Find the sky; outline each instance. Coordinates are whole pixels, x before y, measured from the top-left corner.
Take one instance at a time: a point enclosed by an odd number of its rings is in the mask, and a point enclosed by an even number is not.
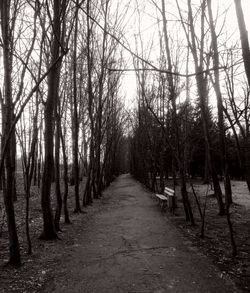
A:
[[[136,51],[135,41],[137,38],[137,43],[143,43],[143,49],[138,50],[139,55],[149,59],[153,63],[157,66],[157,59],[159,52],[159,40],[158,33],[162,28],[162,22],[158,22],[156,9],[151,0],[122,0],[123,5],[129,5],[126,21],[128,19],[125,29],[124,38],[133,50]],[[229,47],[239,41],[238,25],[235,11],[234,0],[212,0],[214,16],[218,15],[217,30],[219,32],[224,22],[224,27],[222,30],[221,40],[226,41],[228,47]],[[176,8],[175,0],[165,0],[166,8],[166,14],[169,21],[170,30],[171,37],[174,43],[183,38],[183,32],[178,22],[176,22],[178,15]],[[122,92],[125,98],[126,104],[128,108],[133,107],[136,100],[136,80],[134,72],[125,72],[123,75],[123,81]],[[133,68],[133,64],[131,54],[124,52],[124,57],[126,61],[125,68]],[[250,0],[242,0],[242,4],[244,12],[250,12]],[[248,31],[250,30],[250,19],[247,13],[245,13],[245,18]],[[181,7],[185,7],[186,0],[179,0]],[[161,0],[155,0],[155,1],[161,8]],[[193,0],[192,2],[194,5],[200,2],[199,0]],[[139,39],[139,35],[141,35],[141,39]],[[124,9],[122,6],[120,9]],[[227,12],[225,15],[225,9]],[[183,70],[185,73],[185,68]]]

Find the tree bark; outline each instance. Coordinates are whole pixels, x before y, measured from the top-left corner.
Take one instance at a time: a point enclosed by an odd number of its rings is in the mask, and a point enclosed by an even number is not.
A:
[[[88,76],[87,80],[88,94],[88,111],[90,122],[90,147],[89,164],[87,174],[87,180],[84,193],[83,200],[83,205],[91,204],[92,202],[92,190],[95,195],[94,185],[95,187],[94,172],[94,138],[95,132],[93,112],[93,106],[94,98],[92,86],[92,80],[93,60],[91,50],[91,38],[92,34],[90,20],[90,0],[87,0],[87,66]]]
[[[169,98],[171,102],[172,106],[173,113],[172,122],[173,124],[174,148],[176,151],[176,155],[178,158],[178,165],[180,173],[181,181],[181,191],[183,202],[186,218],[186,220],[191,222],[192,225],[194,225],[194,221],[193,214],[188,195],[186,187],[185,163],[184,158],[184,149],[183,152],[180,148],[180,140],[178,123],[177,116],[176,97],[177,99],[176,87],[174,83],[173,76],[169,74],[167,78],[168,79],[170,96]],[[166,1],[162,0],[162,7],[163,29],[166,52],[168,64],[168,68],[169,72],[172,72],[173,68],[172,64],[171,55],[168,36],[167,31],[167,21],[165,13],[165,2]],[[175,181],[176,181],[175,174],[172,175]],[[173,159],[175,165],[175,156]],[[174,181],[174,189],[176,183]]]
[[[58,104],[56,112],[56,123],[55,142],[55,190],[57,202],[55,216],[55,221],[54,219],[55,227],[56,231],[61,231],[60,226],[60,221],[62,206],[62,200],[60,184],[60,135],[61,119],[59,111],[60,111],[60,104],[58,101]]]
[[[11,77],[12,67],[12,47],[11,43],[12,37],[12,33],[10,27],[10,0],[6,1],[1,1],[0,7],[1,11],[1,24],[2,38],[3,54],[4,76],[4,83],[5,87],[4,98],[4,106],[2,115],[3,119],[3,146],[6,142],[7,146],[7,150],[4,159],[4,163],[6,171],[6,184],[4,184],[3,189],[4,202],[6,211],[7,218],[7,222],[9,238],[9,263],[13,265],[20,265],[21,261],[19,248],[19,244],[16,227],[15,215],[13,201],[13,189],[14,185],[13,168],[13,160],[12,156],[13,152],[13,146],[11,143],[12,140],[8,139],[13,119],[12,85]],[[15,131],[11,136],[15,135]]]
[[[73,56],[73,61],[72,59],[73,65],[73,160],[74,178],[75,200],[75,207],[74,212],[77,213],[81,212],[80,202],[79,195],[79,155],[78,157],[79,149],[78,141],[79,137],[79,124],[78,113],[77,86],[77,45],[78,23],[78,0],[76,2],[76,10],[77,8],[75,19],[74,43]]]
[[[242,7],[241,0],[234,0],[239,29],[242,49],[242,53],[244,65],[248,83],[249,88],[250,86],[250,52],[248,34],[246,27],[243,11]],[[249,129],[250,128],[246,127],[245,134],[244,150],[245,160],[245,169],[246,179],[248,187],[249,192],[250,190],[250,138]]]
[[[210,27],[212,38],[212,45],[214,53],[213,59],[214,61],[214,74],[215,78],[214,83],[214,87],[217,99],[218,119],[220,145],[222,160],[222,166],[223,176],[225,191],[225,209],[229,230],[233,256],[237,255],[237,249],[235,241],[233,227],[231,221],[230,210],[230,206],[232,203],[232,194],[231,183],[229,173],[228,160],[226,144],[225,135],[224,123],[223,106],[222,97],[220,87],[219,64],[219,58],[217,42],[217,38],[214,25],[211,4],[211,0],[207,0],[208,2],[208,8]]]
[[[64,185],[64,194],[63,198],[64,212],[64,222],[68,224],[70,224],[70,220],[69,215],[67,202],[68,194],[68,161],[66,151],[65,140],[63,136],[61,126],[60,128],[61,141],[62,147],[63,159],[64,171],[63,175]],[[66,133],[66,130],[63,132]]]
[[[60,71],[61,62],[58,62],[51,70],[48,76],[48,93],[44,111],[44,120],[45,124],[44,139],[44,169],[42,179],[41,202],[42,206],[43,218],[43,231],[40,237],[47,240],[50,239],[56,239],[57,235],[55,229],[54,222],[51,205],[51,200],[50,196],[51,192],[51,186],[54,167],[54,152],[53,154],[54,144],[53,142],[54,134],[55,108],[57,104],[58,96],[59,77]],[[53,35],[51,57],[51,64],[54,64],[57,59],[58,59],[60,50],[61,28],[61,23],[60,19],[61,11],[61,0],[53,0]]]
[[[203,0],[201,6],[201,28],[202,34],[201,38],[200,51],[200,60],[199,60],[196,42],[196,38],[192,8],[191,0],[187,0],[188,4],[188,11],[190,28],[191,40],[188,39],[190,47],[193,57],[195,66],[196,78],[198,93],[200,101],[200,105],[201,113],[203,124],[203,128],[205,141],[208,153],[208,157],[209,167],[211,173],[214,189],[218,204],[219,212],[220,216],[225,214],[224,204],[222,198],[222,194],[218,178],[216,172],[214,156],[212,148],[212,143],[209,128],[209,111],[207,103],[208,97],[207,78],[207,74],[202,73],[203,71],[204,55],[203,57],[204,41],[204,26],[206,1]]]
[[[230,205],[232,202],[232,193],[230,177],[229,172],[228,160],[225,136],[224,122],[223,105],[222,96],[220,86],[219,60],[218,46],[217,37],[215,29],[212,11],[211,4],[211,0],[207,0],[208,7],[209,21],[210,28],[212,41],[213,54],[214,76],[214,80],[213,84],[217,99],[218,121],[220,147],[222,162],[222,167],[224,184],[225,190],[226,204]]]
[[[234,0],[236,12],[240,34],[242,48],[242,52],[245,69],[246,74],[248,82],[249,88],[250,86],[250,53],[249,44],[248,33],[246,27],[244,16],[242,8],[241,0]]]

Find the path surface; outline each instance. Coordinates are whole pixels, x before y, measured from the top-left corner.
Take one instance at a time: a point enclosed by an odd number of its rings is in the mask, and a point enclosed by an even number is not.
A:
[[[118,293],[122,292],[129,293],[152,292],[156,293],[171,292],[238,292],[231,281],[222,279],[219,271],[206,256],[202,255],[168,220],[161,212],[156,202],[148,192],[137,182],[128,175],[123,175],[118,178],[105,193],[100,211],[95,213],[89,220],[87,227],[83,227],[81,240],[63,260],[58,270],[58,277],[45,288],[45,292],[75,292]]]

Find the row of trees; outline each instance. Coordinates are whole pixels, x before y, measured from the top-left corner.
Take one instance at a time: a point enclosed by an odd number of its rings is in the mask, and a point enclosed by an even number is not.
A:
[[[29,253],[31,253],[31,240],[29,234],[29,204],[31,183],[41,185],[41,203],[43,218],[42,239],[56,239],[63,207],[65,222],[70,222],[67,204],[69,176],[74,188],[76,213],[81,213],[81,208],[101,196],[102,191],[119,171],[128,169],[126,160],[121,160],[123,154],[128,153],[127,142],[131,143],[131,168],[134,175],[154,190],[156,186],[156,175],[160,175],[161,188],[164,188],[164,178],[169,172],[174,176],[174,187],[179,173],[183,203],[187,221],[195,223],[187,191],[187,174],[197,173],[196,160],[199,148],[204,174],[204,181],[212,179],[220,215],[226,214],[231,234],[233,253],[236,253],[229,210],[232,199],[230,176],[230,153],[236,153],[239,169],[246,180],[250,190],[249,66],[250,58],[248,38],[240,0],[235,0],[235,9],[239,26],[241,45],[227,43],[223,34],[225,28],[219,18],[215,18],[213,0],[191,1],[173,1],[174,13],[167,14],[168,7],[164,0],[158,3],[153,0],[149,1],[156,10],[159,38],[159,51],[158,66],[152,64],[145,52],[141,35],[136,39],[137,51],[133,51],[124,41],[123,28],[130,5],[123,5],[114,1],[66,0],[7,0],[0,3],[1,37],[1,71],[2,79],[0,95],[2,123],[0,174],[9,235],[10,264],[20,265],[20,253],[13,202],[16,198],[15,177],[17,151],[22,159],[26,198],[26,233]],[[129,139],[123,136],[126,119],[120,97],[120,83],[124,65],[123,55],[120,47],[130,52],[134,63],[138,87],[138,108],[133,118],[133,137]],[[54,216],[51,205],[51,183],[55,182],[56,207]],[[225,203],[222,193],[218,176],[219,172],[224,177]],[[85,191],[80,195],[79,186],[82,175],[86,177]],[[211,107],[211,96],[216,98],[216,107]],[[242,51],[243,61],[237,59],[237,52]],[[245,69],[244,74],[239,74],[243,64]],[[245,84],[239,84],[246,75]],[[186,74],[180,73],[186,67]],[[60,183],[63,178],[63,191]],[[63,177],[60,172],[63,165]],[[176,15],[171,20],[169,15]]]
[[[32,252],[31,239],[29,231],[29,209],[30,189],[32,184],[41,184],[41,203],[43,220],[42,239],[56,239],[60,226],[61,213],[63,207],[65,223],[70,221],[67,204],[69,177],[74,186],[75,200],[75,212],[80,213],[83,206],[91,203],[93,199],[101,196],[104,188],[109,185],[117,171],[117,150],[123,134],[124,119],[123,106],[118,94],[121,74],[109,71],[121,66],[122,56],[115,40],[108,34],[109,26],[109,19],[113,19],[113,27],[122,32],[123,21],[118,11],[111,11],[112,0],[94,2],[87,0],[43,0],[39,1],[7,0],[0,3],[1,39],[1,74],[3,78],[0,92],[2,125],[1,138],[1,157],[0,174],[7,220],[9,240],[9,264],[19,265],[21,261],[14,206],[13,202],[17,199],[15,186],[16,156],[21,156],[23,169],[26,198],[26,232],[28,247],[28,254]],[[51,185],[55,182],[56,207],[54,216],[51,204]],[[87,179],[84,194],[79,193],[80,180],[84,175]],[[60,183],[63,179],[64,185],[63,191]],[[17,143],[20,147],[16,148]]]
[[[202,175],[205,183],[211,179],[218,204],[219,215],[226,215],[231,237],[233,254],[237,254],[230,216],[230,206],[232,202],[232,194],[230,178],[232,174],[232,164],[237,166],[239,173],[234,175],[243,176],[247,183],[250,191],[249,170],[249,133],[249,59],[250,53],[247,33],[243,15],[241,1],[235,0],[235,9],[238,20],[240,35],[232,46],[224,37],[227,32],[226,21],[215,16],[215,1],[209,0],[203,0],[198,3],[190,0],[184,1],[173,1],[176,8],[174,19],[169,12],[167,20],[168,8],[164,0],[160,4],[150,0],[157,11],[159,27],[159,37],[160,49],[158,67],[153,69],[149,62],[135,60],[135,67],[138,83],[138,108],[135,115],[134,132],[132,142],[132,170],[134,175],[153,190],[157,188],[156,177],[160,175],[160,192],[164,190],[164,179],[168,174],[172,174],[174,189],[177,183],[177,173],[180,179],[181,192],[186,218],[191,224],[195,222],[187,191],[187,185],[190,175]],[[225,194],[225,203],[218,177],[223,177]],[[243,61],[239,60],[236,53],[242,51]],[[240,75],[243,65],[246,71]],[[181,73],[184,67],[187,72]],[[215,107],[212,101],[216,101]]]

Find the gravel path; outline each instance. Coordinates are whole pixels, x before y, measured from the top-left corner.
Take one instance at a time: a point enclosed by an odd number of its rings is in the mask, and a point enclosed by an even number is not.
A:
[[[94,213],[83,227],[79,241],[68,252],[64,252],[64,257],[58,270],[56,278],[46,286],[44,292],[76,292],[117,293],[121,292],[130,293],[152,292],[156,293],[171,292],[228,292],[239,292],[231,281],[225,278],[206,256],[201,253],[175,228],[161,212],[159,207],[151,194],[147,191],[129,175],[122,175],[105,191],[100,210]]]

